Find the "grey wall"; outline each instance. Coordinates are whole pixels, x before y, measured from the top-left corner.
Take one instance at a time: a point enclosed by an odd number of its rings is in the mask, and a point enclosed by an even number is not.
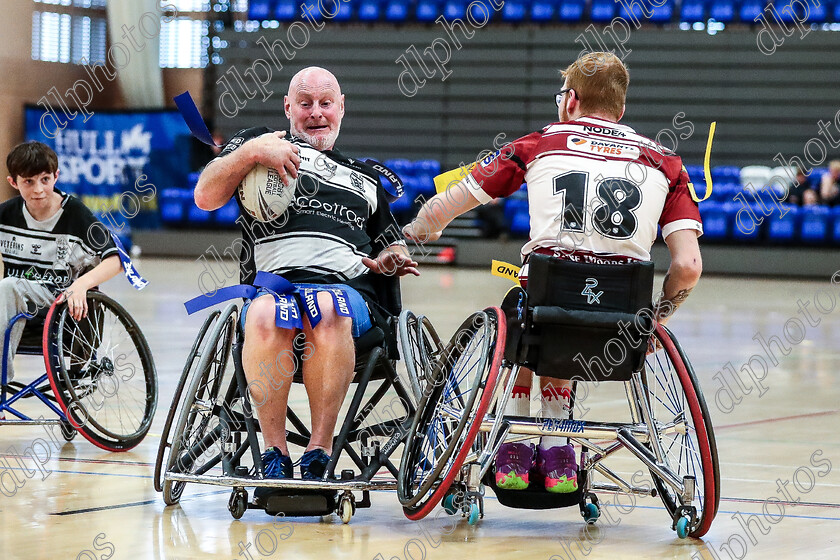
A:
[[[452,49],[449,78],[441,82],[439,70],[411,99],[402,94],[396,83],[403,66],[394,62],[413,43],[421,53],[435,38],[446,37],[442,26],[343,26],[327,22],[322,32],[311,32],[308,45],[296,51],[291,62],[281,55],[282,71],[274,67],[267,90],[276,92],[265,102],[259,94],[232,118],[216,113],[217,127],[226,135],[246,126],[265,125],[280,128],[287,126],[281,105],[290,77],[302,67],[314,64],[328,67],[338,76],[347,99],[347,111],[338,145],[346,154],[378,157],[436,158],[451,166],[462,161],[473,161],[481,150],[491,148],[494,136],[503,132],[511,139],[536,129],[557,118],[552,98],[561,83],[557,71],[575,58],[583,47],[574,41],[584,28],[487,25],[467,41],[461,37],[462,50]],[[832,121],[840,106],[840,33],[815,31],[800,40],[798,34],[786,39],[771,57],[758,52],[755,30],[730,28],[712,37],[705,32],[644,28],[632,31],[624,58],[632,76],[624,122],[650,137],[671,125],[676,113],[681,112],[695,125],[694,135],[679,142],[677,150],[688,164],[701,164],[710,121],[718,121],[711,165],[771,164],[775,153],[801,156],[806,140],[817,136],[817,119]],[[222,75],[233,66],[241,73],[257,58],[267,59],[266,51],[255,43],[262,35],[270,42],[280,39],[288,45],[286,27],[248,32],[223,31],[220,37],[228,46],[215,50],[224,60],[207,75]],[[840,156],[839,149],[829,151],[829,157]],[[216,100],[225,89],[216,86]]]

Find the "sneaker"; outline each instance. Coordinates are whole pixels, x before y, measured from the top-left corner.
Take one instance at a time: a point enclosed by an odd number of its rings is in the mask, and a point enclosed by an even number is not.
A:
[[[283,455],[278,447],[269,447],[262,455],[263,468],[264,478],[272,478],[276,479],[293,478],[293,473],[292,462],[289,456]]]
[[[570,493],[578,490],[577,475],[577,467],[573,445],[557,446],[546,449],[541,446],[537,447],[537,470],[544,479],[545,488],[548,492],[557,493]]]
[[[322,479],[326,471],[327,466],[331,458],[323,449],[317,448],[306,452],[302,456],[300,460],[300,465],[301,475],[304,480],[318,480]]]
[[[506,443],[501,445],[495,460],[495,479],[497,487],[508,490],[521,490],[527,488],[529,484],[529,473],[534,463],[534,450],[531,445],[519,443]]]

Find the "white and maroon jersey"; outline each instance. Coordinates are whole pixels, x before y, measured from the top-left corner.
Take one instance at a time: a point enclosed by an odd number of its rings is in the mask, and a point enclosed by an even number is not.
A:
[[[542,130],[520,138],[478,163],[463,181],[482,204],[515,193],[523,182],[527,183],[530,218],[530,240],[522,248],[522,258],[538,249],[560,250],[566,255],[574,252],[621,255],[645,261],[650,260],[650,250],[657,236],[657,225],[661,226],[663,238],[678,230],[691,229],[702,235],[702,226],[697,203],[691,197],[688,189],[689,179],[679,156],[655,142],[638,134],[630,127],[593,117],[583,117],[574,121],[550,124]]]

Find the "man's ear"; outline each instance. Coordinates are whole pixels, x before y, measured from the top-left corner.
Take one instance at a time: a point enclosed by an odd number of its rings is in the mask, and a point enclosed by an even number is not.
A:
[[[626,105],[623,105],[622,108],[620,115],[618,117],[617,122],[620,121],[624,114],[625,113]]]
[[[343,93],[341,96],[341,110],[340,115],[342,119],[345,113],[345,96]]]
[[[290,106],[289,96],[287,95],[285,96],[284,97],[284,111],[287,118],[291,119]]]
[[[19,188],[15,180],[12,176],[7,176],[7,180],[12,187],[17,190],[19,190]]]

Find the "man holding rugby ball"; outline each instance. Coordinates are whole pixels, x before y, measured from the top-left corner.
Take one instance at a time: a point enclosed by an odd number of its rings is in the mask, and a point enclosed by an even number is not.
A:
[[[242,209],[238,186],[256,164],[276,169],[285,185],[297,180],[295,198],[283,216],[266,223],[257,222],[248,212],[242,211],[243,242],[240,275],[242,283],[252,284],[257,271],[272,272],[295,284],[307,303],[299,308],[299,327],[285,328],[276,327],[276,306],[273,294],[263,291],[244,305],[241,316],[245,333],[243,364],[252,394],[259,406],[260,423],[267,450],[262,454],[266,478],[290,478],[294,476],[285,433],[287,401],[294,367],[293,342],[301,331],[307,340],[302,370],[311,410],[312,436],[299,464],[303,479],[321,479],[328,464],[337,416],[352,379],[355,360],[354,340],[372,327],[370,310],[377,305],[371,274],[419,274],[402,240],[386,245],[399,230],[389,208],[378,173],[369,166],[333,150],[344,114],[344,96],[334,75],[321,67],[309,67],[294,75],[283,103],[290,123],[290,134],[261,127],[242,130],[230,139],[219,156],[204,168],[195,190],[195,202],[199,208],[210,211],[222,207],[235,194]],[[272,378],[268,390],[256,395],[256,381],[267,374]]]

